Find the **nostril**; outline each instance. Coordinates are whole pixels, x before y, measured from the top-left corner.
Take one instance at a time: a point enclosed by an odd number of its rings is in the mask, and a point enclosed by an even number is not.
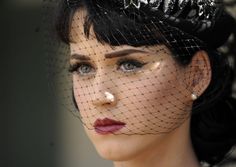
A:
[[[104,105],[109,105],[113,103],[110,102],[107,102],[102,104],[103,105],[106,106]]]

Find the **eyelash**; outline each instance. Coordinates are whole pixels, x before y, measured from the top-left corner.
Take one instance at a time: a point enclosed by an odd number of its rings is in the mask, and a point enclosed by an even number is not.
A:
[[[116,64],[117,66],[116,70],[120,70],[125,73],[134,73],[136,72],[146,64],[148,63],[141,62],[137,60],[133,59],[121,59],[119,60],[118,60]],[[85,62],[78,62],[80,63],[76,63],[72,65],[70,65],[69,70],[69,72],[77,72],[79,75],[84,76],[91,75],[91,73],[90,72],[86,73],[86,74],[80,71],[83,66],[85,67],[87,66],[88,68],[88,66],[92,68],[93,68],[93,71],[96,71],[94,70],[93,65],[89,64],[91,63]],[[127,66],[125,67],[121,65],[124,65],[125,63],[130,65],[132,66]],[[132,67],[133,69],[128,70],[124,68],[128,68],[127,67],[131,68]],[[93,72],[92,74],[94,74]]]
[[[74,64],[69,66],[69,72],[74,73],[72,72],[77,72],[78,74],[82,76],[86,76],[90,74],[84,74],[79,71],[80,68],[84,66],[84,67],[88,66],[93,68],[93,67],[90,63],[86,62],[79,62]]]
[[[117,64],[116,62],[117,66],[117,70],[120,70],[126,73],[134,72],[134,73],[136,72],[146,64],[148,63],[141,62],[137,60],[133,59],[129,59],[125,58],[127,59],[122,59],[118,60]],[[129,70],[125,71],[125,69],[121,69],[122,65],[123,64],[125,63],[128,63],[132,65],[134,68],[134,69]]]

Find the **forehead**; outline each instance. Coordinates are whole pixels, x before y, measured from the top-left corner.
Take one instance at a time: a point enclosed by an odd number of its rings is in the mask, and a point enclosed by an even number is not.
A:
[[[72,54],[74,52],[78,52],[78,51],[83,54],[87,53],[86,54],[88,55],[93,54],[99,50],[104,52],[108,52],[113,50],[117,47],[111,47],[110,45],[106,44],[102,44],[98,42],[95,36],[95,34],[93,30],[93,27],[90,28],[89,37],[86,37],[84,30],[84,25],[87,14],[87,12],[85,8],[79,8],[75,13],[72,20],[71,33],[72,42],[70,44]]]
[[[147,46],[143,46],[135,47],[128,45],[112,46],[106,43],[102,43],[98,41],[96,37],[93,29],[93,25],[92,24],[90,29],[89,36],[90,37],[86,37],[86,35],[84,31],[84,25],[86,20],[87,14],[87,10],[84,8],[79,8],[75,13],[72,19],[71,34],[70,32],[71,36],[73,42],[70,43],[70,46],[72,54],[75,53],[81,53],[81,54],[90,56],[91,55],[96,55],[110,53],[115,51],[128,50],[136,49],[143,50],[147,52],[154,53],[152,54],[159,53],[161,51],[165,52],[167,54],[171,54],[171,53],[168,48],[164,45]]]

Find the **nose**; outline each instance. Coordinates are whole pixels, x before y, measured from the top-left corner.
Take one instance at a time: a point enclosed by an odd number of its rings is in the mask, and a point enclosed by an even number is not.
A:
[[[115,89],[114,81],[110,79],[109,75],[108,74],[106,75],[98,75],[96,78],[94,83],[93,84],[93,90],[92,101],[93,105],[97,106],[101,106],[108,105],[113,106],[117,104],[117,96],[116,98],[114,87]]]
[[[102,90],[98,91],[96,94],[95,92],[93,99],[92,97],[92,101],[93,105],[100,106],[106,105],[110,105],[113,106],[117,104],[117,99],[115,95],[113,95],[115,94],[110,92],[112,91],[103,91]]]

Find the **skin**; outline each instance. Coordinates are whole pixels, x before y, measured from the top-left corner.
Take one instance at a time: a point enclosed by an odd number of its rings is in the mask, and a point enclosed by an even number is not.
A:
[[[87,134],[101,157],[113,161],[115,167],[147,167],[151,166],[156,167],[160,166],[171,167],[196,167],[200,166],[192,147],[190,136],[190,115],[192,103],[191,93],[196,92],[198,96],[202,94],[209,84],[211,75],[209,62],[207,54],[200,50],[193,58],[191,64],[186,67],[179,66],[172,57],[171,53],[165,45],[136,47],[125,45],[112,47],[107,44],[101,44],[96,39],[93,31],[91,28],[89,40],[85,36],[83,30],[84,17],[86,16],[86,9],[80,9],[75,14],[72,23],[71,35],[74,42],[70,43],[71,53],[70,64],[77,67],[73,73],[73,86],[76,103],[78,104],[82,120]],[[126,123],[125,127],[113,134],[100,135],[94,130],[93,125],[97,118],[101,119],[108,118]],[[145,64],[134,72],[130,72],[122,66],[117,66],[117,63],[125,58],[134,59]],[[113,94],[116,99],[112,102],[107,99],[103,92],[108,92]],[[81,67],[77,66],[79,63],[89,67],[89,73],[81,73]]]

